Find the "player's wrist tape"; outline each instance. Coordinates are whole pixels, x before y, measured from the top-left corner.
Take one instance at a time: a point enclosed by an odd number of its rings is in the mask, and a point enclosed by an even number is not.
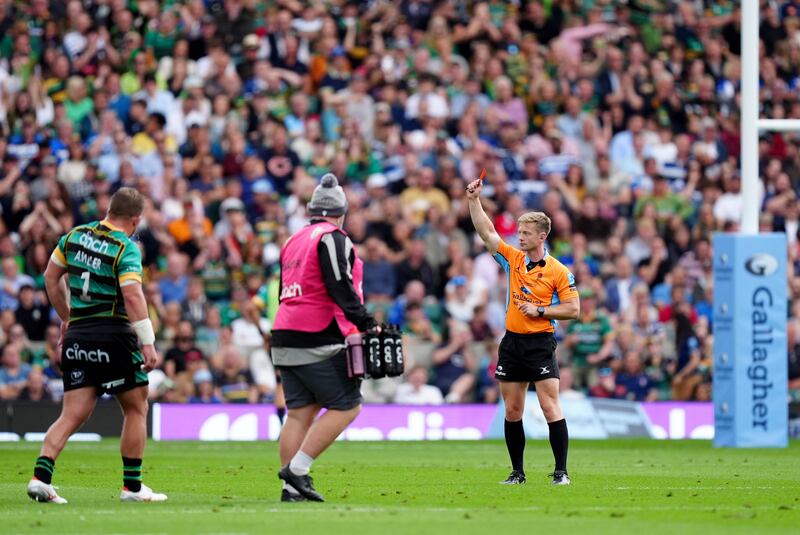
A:
[[[147,318],[132,323],[132,327],[136,333],[138,338],[143,345],[152,345],[155,341],[155,334],[151,320]]]

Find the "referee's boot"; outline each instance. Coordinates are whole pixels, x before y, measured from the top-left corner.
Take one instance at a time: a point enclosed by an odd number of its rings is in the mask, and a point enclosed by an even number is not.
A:
[[[299,475],[292,473],[288,464],[278,472],[278,477],[290,485],[299,492],[302,496],[311,501],[324,502],[324,497],[315,490],[313,486],[313,481],[311,477],[307,475]]]
[[[526,477],[523,471],[519,470],[513,470],[505,481],[502,481],[501,484],[508,485],[517,485],[526,483]]]
[[[566,471],[555,471],[552,475],[552,485],[569,485],[571,484],[570,480]]]

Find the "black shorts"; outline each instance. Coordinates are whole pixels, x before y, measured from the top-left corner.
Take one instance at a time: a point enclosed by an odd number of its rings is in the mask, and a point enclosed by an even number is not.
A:
[[[499,381],[512,382],[534,382],[547,379],[560,377],[555,350],[557,345],[553,333],[518,334],[507,331],[499,346],[499,359],[494,378]]]
[[[105,393],[114,394],[128,391],[140,386],[148,385],[147,373],[141,370],[144,359],[138,345],[138,339],[128,323],[106,324],[94,324],[70,326],[64,340],[61,355],[61,367],[63,374],[64,391],[68,391],[86,387],[96,387],[99,395]]]
[[[295,409],[315,404],[327,409],[340,410],[349,410],[361,404],[362,400],[360,389],[361,379],[348,378],[345,354],[344,351],[333,357],[321,362],[296,366],[279,366],[287,409]]]

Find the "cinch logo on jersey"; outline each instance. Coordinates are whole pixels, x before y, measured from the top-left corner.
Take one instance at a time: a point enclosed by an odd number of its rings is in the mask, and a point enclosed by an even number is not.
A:
[[[302,286],[298,283],[294,283],[290,285],[283,288],[280,295],[281,300],[298,297],[303,295]]]
[[[96,363],[102,363],[100,362],[110,363],[110,355],[106,352],[100,349],[87,351],[79,348],[81,347],[77,343],[67,349],[65,353],[67,359],[71,360],[84,361]]]
[[[108,254],[109,250],[109,242],[103,240],[97,239],[92,238],[89,234],[79,234],[79,244],[94,252],[102,254]]]

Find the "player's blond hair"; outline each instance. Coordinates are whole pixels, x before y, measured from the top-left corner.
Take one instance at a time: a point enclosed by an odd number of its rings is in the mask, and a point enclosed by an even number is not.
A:
[[[538,232],[543,232],[549,235],[551,228],[551,219],[543,212],[526,212],[518,218],[518,224],[528,223],[529,224],[533,224]]]

